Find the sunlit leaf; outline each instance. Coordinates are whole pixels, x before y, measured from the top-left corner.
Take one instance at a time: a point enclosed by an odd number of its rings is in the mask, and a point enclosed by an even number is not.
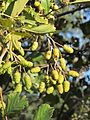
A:
[[[53,32],[55,32],[55,27],[53,25],[49,24],[47,25],[42,25],[28,29],[26,28],[24,28],[22,29],[30,32],[38,34],[43,34]]]

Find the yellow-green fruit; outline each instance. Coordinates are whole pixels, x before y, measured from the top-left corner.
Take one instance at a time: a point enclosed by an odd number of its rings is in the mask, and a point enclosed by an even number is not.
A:
[[[57,70],[53,70],[52,73],[53,78],[56,80],[59,78],[59,75]]]
[[[56,4],[53,6],[53,10],[58,10],[59,9],[57,5]]]
[[[29,89],[32,87],[32,81],[30,76],[26,74],[24,78],[25,86],[28,90]]]
[[[60,73],[59,74],[58,83],[61,83],[59,84],[63,83],[64,80],[64,76]]]
[[[5,109],[6,107],[6,105],[4,101],[2,103],[0,100],[0,109],[3,109],[1,108]]]
[[[14,79],[15,83],[20,83],[21,75],[21,73],[17,70],[14,74]]]
[[[45,80],[48,84],[50,81],[49,76],[47,74],[45,77]]]
[[[19,83],[16,85],[15,92],[21,93],[22,91],[22,84]]]
[[[54,87],[52,86],[50,87],[48,87],[47,90],[47,94],[49,94],[53,93],[54,89]]]
[[[40,93],[44,92],[45,88],[45,83],[43,82],[41,82],[39,86],[39,91]]]
[[[57,82],[55,82],[57,81],[52,79],[51,81],[53,85],[56,85]]]
[[[64,70],[66,70],[66,62],[64,58],[61,58],[60,61],[61,68]]]
[[[57,87],[58,89],[58,91],[61,95],[63,92],[63,84],[59,84]]]
[[[46,52],[45,57],[48,61],[51,57],[52,55],[52,52],[50,50]]]
[[[22,56],[24,56],[24,50],[21,46],[19,50],[19,51]]]
[[[67,92],[69,91],[70,87],[70,82],[66,80],[64,82],[64,91]]]
[[[35,1],[34,5],[35,7],[39,7],[40,6],[40,2],[39,1]]]
[[[9,75],[10,74],[11,76],[12,72],[12,67],[9,67],[7,71]]]
[[[40,72],[41,68],[40,70],[40,67],[35,67],[31,69],[32,74],[33,73],[37,73]]]
[[[58,82],[55,80],[50,76],[49,78],[49,82],[50,80],[53,85],[54,85]]]
[[[45,79],[48,80],[49,78],[48,74],[47,76],[46,74]]]
[[[71,70],[70,69],[69,74],[70,76],[75,77],[79,77],[79,73],[77,71]]]
[[[39,8],[39,10],[42,11],[43,9],[43,7],[40,3]]]
[[[63,47],[65,51],[69,53],[73,53],[74,52],[73,48],[72,48],[69,46],[65,44]]]
[[[59,57],[59,49],[57,47],[53,49],[53,54],[55,59],[58,59]]]
[[[5,62],[4,66],[3,64],[3,69],[7,69],[11,66],[11,62],[10,61],[6,61],[8,62]]]
[[[34,42],[32,45],[31,50],[34,51],[38,48],[38,42]]]
[[[32,67],[33,65],[33,63],[29,61],[27,61],[26,66],[28,67]]]
[[[25,67],[32,67],[33,65],[34,64],[30,61],[25,60],[24,57],[23,57],[20,55],[18,55],[18,56],[20,60],[20,64]]]

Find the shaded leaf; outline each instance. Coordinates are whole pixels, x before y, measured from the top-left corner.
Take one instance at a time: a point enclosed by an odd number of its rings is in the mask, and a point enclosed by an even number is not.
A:
[[[28,104],[27,100],[25,96],[22,97],[21,98],[19,93],[12,93],[14,94],[10,94],[8,97],[8,102],[7,109],[7,113],[8,115],[12,115],[13,113],[13,115],[19,112],[25,108]]]
[[[34,120],[51,120],[51,118],[53,114],[54,109],[52,107],[51,108],[49,104],[42,104],[39,108],[35,116]]]

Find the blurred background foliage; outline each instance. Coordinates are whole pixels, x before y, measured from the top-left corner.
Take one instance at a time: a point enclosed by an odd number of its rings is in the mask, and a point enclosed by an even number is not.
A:
[[[63,54],[67,61],[67,65],[71,68],[75,67],[73,68],[78,71],[79,71],[80,76],[77,78],[68,77],[71,83],[71,87],[69,92],[61,95],[55,92],[55,93],[48,95],[38,93],[37,91],[33,93],[34,92],[29,93],[25,92],[21,96],[25,95],[28,99],[29,103],[28,107],[22,111],[19,115],[15,115],[15,117],[10,116],[12,117],[8,120],[33,120],[34,118],[35,113],[39,106],[44,103],[48,103],[51,107],[54,107],[54,113],[52,119],[55,120],[90,120],[90,3],[84,3],[69,5],[61,4],[62,1],[56,0],[55,1],[55,2],[60,8],[59,10],[54,13],[55,18],[54,23],[57,31],[52,35],[52,38],[57,42],[63,45],[67,43],[67,44],[71,45],[74,49],[74,54],[69,54],[63,53]],[[45,60],[40,52],[42,52],[42,53],[46,51],[46,40],[42,38],[44,36],[40,36],[40,38],[39,42],[40,46],[36,52],[33,52],[33,55],[28,51],[27,50],[30,46],[35,36],[31,34],[31,35],[25,33],[25,37],[29,35],[29,38],[26,38],[22,39],[22,45],[26,50],[26,58],[28,58],[32,57],[32,61],[39,61],[35,64],[41,64],[45,63]],[[3,93],[5,98],[5,100],[8,93],[12,87],[13,86],[7,82],[11,80],[10,76],[6,73],[4,75],[0,75],[0,85],[4,88],[4,92]],[[14,22],[16,23],[13,22],[13,25],[20,26],[21,22],[26,22],[25,27],[27,27],[27,22],[30,22],[30,24],[36,24],[33,20],[31,21],[24,21],[19,15],[18,19],[20,19],[20,21],[18,20]],[[10,28],[9,25],[12,24],[12,20],[10,22],[6,20],[4,22],[4,18],[0,18],[0,24],[2,24],[6,26]],[[26,11],[23,11],[22,15],[26,15],[26,17],[29,17],[27,11],[27,7],[25,7]],[[37,77],[37,82],[44,78],[42,74]],[[27,4],[27,6],[32,5],[33,5],[34,1],[30,0],[29,0]],[[4,27],[4,35],[7,32]],[[79,9],[82,7],[87,7],[83,9]],[[74,9],[78,9],[75,12],[74,11],[73,13]],[[2,11],[2,8],[0,8],[0,11]],[[1,1],[0,1],[1,4],[3,2]],[[37,74],[33,75],[37,76]],[[69,13],[67,12],[70,11]],[[5,22],[7,21],[8,23]]]

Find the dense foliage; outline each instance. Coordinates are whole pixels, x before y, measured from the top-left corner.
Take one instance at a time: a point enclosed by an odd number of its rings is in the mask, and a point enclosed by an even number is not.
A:
[[[89,91],[90,93],[89,82],[90,76],[88,75],[90,60],[89,62],[90,56],[90,16],[89,18],[90,10],[90,1],[88,0],[52,0],[0,0],[0,119],[11,120],[67,120],[90,120],[90,100]]]

